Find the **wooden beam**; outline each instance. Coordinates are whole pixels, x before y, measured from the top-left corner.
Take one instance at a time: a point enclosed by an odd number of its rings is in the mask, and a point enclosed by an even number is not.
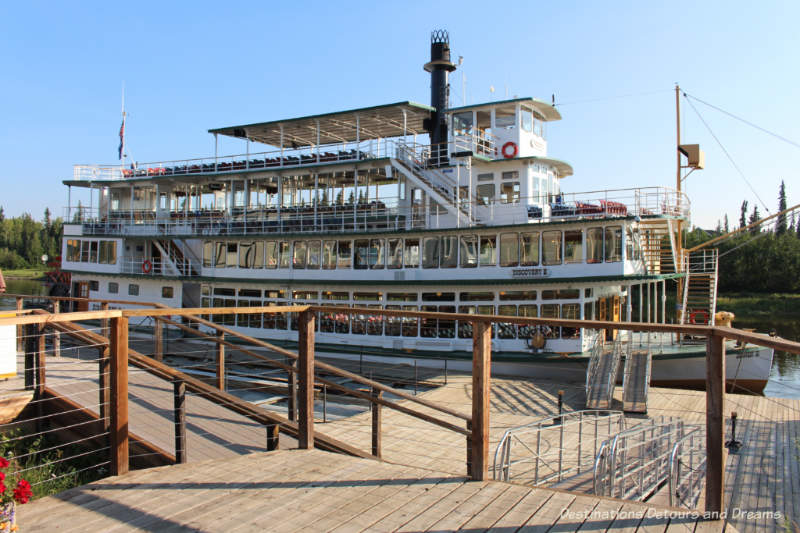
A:
[[[314,370],[315,316],[314,312],[307,310],[299,313],[298,350],[299,359],[298,374],[299,379],[298,410],[298,426],[299,430],[298,445],[299,449],[314,449]]]
[[[225,333],[217,328],[216,335],[218,340],[216,343],[216,385],[219,390],[225,391],[225,344],[223,344]]]
[[[375,402],[371,404],[372,418],[372,455],[381,458],[381,439],[382,411],[380,403]],[[382,391],[377,391],[373,388],[371,391],[371,395],[377,399],[381,399],[382,395]]]
[[[186,438],[186,426],[185,403],[186,385],[184,381],[180,379],[173,380],[174,396],[174,407],[175,461],[177,463],[184,463],[187,461]]]
[[[472,419],[470,443],[470,460],[468,466],[468,474],[471,479],[477,481],[484,481],[488,479],[489,441],[489,413],[490,391],[491,353],[491,323],[476,321],[472,323],[473,331],[472,399]]]
[[[110,413],[110,451],[111,475],[121,475],[127,473],[129,469],[128,414],[128,317],[115,317],[111,319],[110,352],[111,367],[110,378],[110,394],[111,398]]]
[[[724,336],[713,335],[708,338],[707,343],[706,374],[706,416],[707,474],[705,498],[706,511],[716,518],[720,519],[723,508],[724,488],[724,406],[725,384],[725,353]]]

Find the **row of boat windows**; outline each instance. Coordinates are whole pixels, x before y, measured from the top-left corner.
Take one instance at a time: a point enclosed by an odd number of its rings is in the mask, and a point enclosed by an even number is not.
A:
[[[117,258],[116,249],[117,241],[109,240],[85,239],[67,239],[66,261],[77,262],[107,264],[116,264]]]
[[[465,321],[408,317],[387,317],[379,315],[320,312],[315,323],[318,332],[343,334],[437,338],[451,339],[455,338],[472,339],[472,323]],[[329,304],[339,307],[353,306],[392,310],[476,314],[498,314],[512,316],[575,319],[580,319],[580,304],[534,304],[426,305],[394,305],[366,304],[359,302],[355,304]],[[298,318],[296,313],[284,314],[256,314],[239,314],[211,315],[206,318],[222,325],[283,330],[298,330]],[[202,300],[202,307],[254,307],[317,302],[247,300],[232,298],[204,298]],[[519,326],[507,323],[498,323],[493,326],[492,337],[502,339],[531,338],[536,329],[531,326]],[[579,328],[553,327],[544,329],[543,333],[549,338],[575,339],[579,337]],[[588,309],[592,303],[586,303]]]
[[[211,296],[232,298],[238,295],[239,299],[265,299],[315,300],[330,301],[375,302],[446,302],[450,301],[471,302],[491,302],[495,300],[495,292],[423,292],[419,294],[412,292],[390,292],[386,293],[374,291],[321,291],[299,290],[289,292],[281,290],[239,289],[203,285],[200,290],[203,297]],[[510,291],[501,291],[496,294],[499,301],[529,301],[538,300],[537,295],[541,294],[541,300],[578,300],[581,294],[579,289],[551,289],[542,291],[532,290]],[[592,295],[592,288],[585,288],[583,296],[589,299]]]
[[[203,265],[209,268],[234,268],[355,269],[443,268],[490,266],[513,267],[517,266],[558,265],[566,263],[597,263],[622,261],[622,225],[561,231],[557,230],[538,232],[513,232],[490,235],[438,236],[419,238],[382,238],[349,240],[241,241],[204,242]],[[629,257],[634,258],[635,249],[629,234]]]

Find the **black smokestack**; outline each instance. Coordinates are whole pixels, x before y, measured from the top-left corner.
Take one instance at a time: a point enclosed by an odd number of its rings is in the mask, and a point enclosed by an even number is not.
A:
[[[427,128],[431,138],[431,144],[447,143],[448,131],[444,111],[448,108],[449,96],[449,86],[448,77],[449,73],[457,69],[450,59],[449,34],[444,30],[436,30],[431,33],[431,60],[424,65],[424,69],[431,74],[431,106],[435,108]]]

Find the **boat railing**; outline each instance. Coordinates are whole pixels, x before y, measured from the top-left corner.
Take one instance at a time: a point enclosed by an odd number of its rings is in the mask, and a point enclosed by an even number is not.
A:
[[[706,477],[707,454],[706,449],[706,434],[705,427],[700,425],[693,425],[684,427],[684,436],[675,443],[670,456],[669,471],[669,505],[674,507],[678,506],[693,508],[697,505]]]
[[[496,448],[494,456],[493,475],[495,480],[519,482],[535,486],[542,486],[559,482],[567,478],[591,472],[601,443],[605,439],[624,430],[626,421],[622,411],[604,410],[581,410],[566,412],[542,418],[530,423],[506,430]]]

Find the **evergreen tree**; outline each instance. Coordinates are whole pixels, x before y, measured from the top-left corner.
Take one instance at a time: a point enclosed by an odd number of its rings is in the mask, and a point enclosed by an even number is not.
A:
[[[795,213],[793,212],[790,219],[790,224],[788,230],[791,234],[795,232],[795,223],[796,225]]]
[[[747,200],[744,200],[741,206],[740,221],[740,228],[744,228],[747,224],[747,214],[748,204]]]
[[[0,206],[0,223],[4,221],[5,219],[4,211],[2,206]]]
[[[724,218],[724,232],[726,233],[730,232],[728,216],[725,213]]]
[[[718,235],[722,233],[722,224],[719,219],[718,219],[715,231]]]
[[[757,206],[754,206],[753,210],[748,221],[748,225],[756,223],[761,218]],[[760,231],[760,225],[755,225],[749,230],[753,234],[758,234]]]
[[[783,214],[778,215],[776,225],[776,231],[777,235],[781,235],[787,232],[787,217],[785,213],[781,213]],[[785,184],[783,180],[782,180],[779,191],[779,204],[778,208],[779,212],[787,209],[786,195],[785,190]]]

